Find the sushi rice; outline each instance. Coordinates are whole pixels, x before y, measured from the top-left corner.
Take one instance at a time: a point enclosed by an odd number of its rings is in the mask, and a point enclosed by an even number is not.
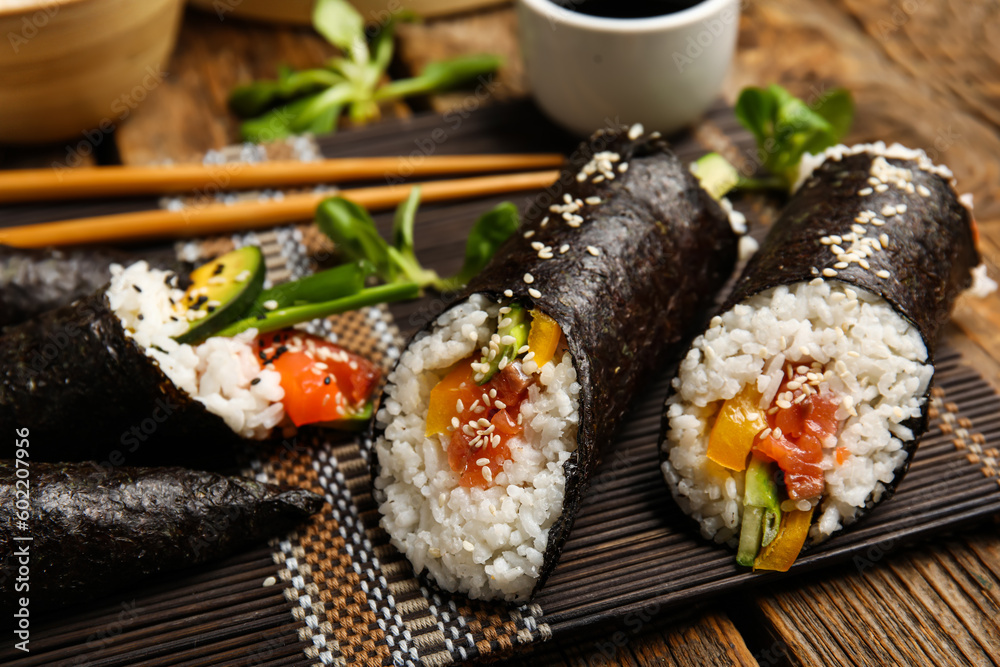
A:
[[[377,426],[385,431],[374,444],[380,467],[375,486],[384,528],[397,548],[404,553],[418,573],[426,569],[441,587],[480,599],[524,600],[530,595],[538,579],[547,548],[550,529],[562,513],[566,479],[565,466],[576,448],[580,388],[570,353],[566,352],[539,368],[530,360],[522,365],[526,374],[538,374],[519,410],[525,425],[523,436],[510,440],[511,457],[488,489],[461,487],[459,474],[450,468],[447,451],[449,435],[424,436],[431,390],[455,364],[477,352],[496,330],[500,305],[477,293],[440,316],[431,331],[423,333],[409,346],[388,378],[384,404],[377,414]]]
[[[257,331],[250,329],[233,337],[211,337],[199,345],[180,344],[172,338],[187,331],[189,324],[185,310],[180,305],[185,291],[175,288],[174,273],[152,268],[143,260],[124,268],[116,264],[111,267],[112,279],[106,294],[111,307],[125,330],[176,386],[204,405],[208,411],[222,418],[233,431],[243,438],[266,439],[286,416],[281,401],[284,396],[278,372],[261,368],[253,346]]]
[[[711,462],[706,454],[710,431],[721,404],[752,384],[761,394],[760,406],[763,411],[771,405],[788,366],[810,365],[809,372],[823,374],[816,388],[819,393],[831,392],[841,400],[835,416],[843,422],[838,435],[827,437],[823,452],[824,491],[820,499],[785,501],[783,510],[804,509],[820,504],[809,537],[817,543],[855,520],[861,509],[879,500],[908,458],[903,444],[915,436],[902,422],[920,416],[933,369],[920,333],[879,296],[837,281],[818,279],[764,291],[714,318],[709,329],[695,340],[673,383],[674,392],[668,402],[668,426],[662,471],[682,511],[698,520],[704,537],[735,546],[741,529],[745,472],[728,470]],[[836,465],[835,449],[846,449],[847,459]]]

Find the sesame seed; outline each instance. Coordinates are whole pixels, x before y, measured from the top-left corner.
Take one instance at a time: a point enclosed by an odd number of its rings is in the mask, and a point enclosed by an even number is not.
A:
[[[595,184],[598,184],[604,181],[606,176],[602,175],[598,175],[591,181]]]
[[[546,246],[542,243],[536,241],[531,243],[531,245],[532,249],[537,250],[535,251],[540,250],[544,248]]]
[[[474,545],[468,541],[467,540],[463,540],[463,548],[467,551],[474,551]]]
[[[504,291],[504,295],[509,298],[512,297],[513,297],[513,292],[511,289],[507,289]]]
[[[484,457],[476,460],[476,465],[479,466],[484,466],[488,465],[490,462],[489,458]]]
[[[565,254],[570,248],[571,247],[567,244],[563,244],[559,249],[560,254]]]
[[[601,251],[597,248],[593,246],[587,246],[587,252],[593,256],[599,256]]]
[[[878,193],[883,193],[888,190],[889,185],[881,184],[875,187],[875,191]]]
[[[509,327],[512,323],[512,319],[508,317],[503,317],[505,318],[501,319],[498,325],[498,328],[504,328]],[[498,338],[499,344],[508,344],[503,342],[503,338]]]
[[[639,138],[644,132],[644,128],[641,123],[637,123],[632,125],[628,132],[628,138],[631,140],[635,140]]]
[[[535,234],[535,230],[528,230],[528,231],[524,233],[524,238],[527,239],[533,237]]]
[[[546,226],[549,221],[549,216],[545,216],[540,223],[541,228],[542,227]]]
[[[491,468],[485,466],[481,468],[481,473],[485,481],[492,482],[493,477]]]
[[[455,428],[458,429],[461,425],[461,423],[458,417],[452,417],[451,421],[451,425]]]
[[[547,251],[543,250],[538,253],[538,257],[541,259],[551,259],[554,257],[551,251]]]
[[[918,185],[916,189],[919,194],[924,197],[928,197],[931,195],[931,191],[922,184]]]
[[[837,235],[831,235],[830,238],[833,244],[838,244],[838,245],[843,242],[843,240],[841,236]]]
[[[506,346],[513,345],[517,342],[515,337],[511,335],[506,335],[501,338],[501,344]]]
[[[584,200],[586,204],[591,205],[597,205],[603,202],[599,196],[590,196]]]
[[[629,165],[628,163],[624,162],[619,165],[618,170],[619,172],[624,174],[628,171]]]
[[[830,245],[833,243],[830,237],[829,236],[825,236],[820,239],[821,244],[826,245]]]
[[[880,278],[887,279],[891,276],[890,272],[887,270],[884,269],[877,271],[875,275]]]
[[[873,190],[871,187],[868,187],[858,191],[858,195],[862,196],[866,196],[872,194]]]
[[[537,299],[541,297],[541,293],[536,289],[532,288],[528,290],[529,295],[533,298]]]
[[[278,302],[272,299],[264,302],[263,307],[268,310],[274,310],[278,308]]]
[[[881,210],[881,214],[885,217],[890,217],[896,215],[896,209],[894,206],[886,204]]]
[[[534,358],[535,354],[532,350],[531,352],[528,352],[524,358],[524,361],[530,361]]]
[[[494,404],[497,410],[503,410],[507,408],[506,404],[501,401],[497,400],[496,400]]]
[[[862,258],[858,260],[858,264],[867,270],[870,270],[870,264],[867,260]]]
[[[489,392],[489,396],[492,400],[492,398],[496,398],[497,394],[497,390],[495,388],[491,388]]]
[[[881,244],[886,249],[889,245],[889,238],[887,234],[883,233],[879,236]]]
[[[876,186],[882,184],[882,181],[878,178],[874,176],[872,176],[868,178],[868,183],[874,186]]]
[[[835,269],[844,269],[848,268],[849,264],[846,262],[837,262],[834,266]]]
[[[523,277],[523,281],[527,284],[531,284],[535,281],[534,280],[533,276],[529,273],[525,273]]]
[[[517,350],[517,354],[523,354],[527,352],[530,348],[529,345],[526,344],[522,346]]]
[[[908,207],[904,204],[900,204],[896,206],[896,213],[898,214],[902,214],[906,213]]]

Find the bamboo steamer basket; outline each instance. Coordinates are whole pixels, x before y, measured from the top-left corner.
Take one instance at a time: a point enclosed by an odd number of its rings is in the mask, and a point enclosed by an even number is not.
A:
[[[302,25],[310,24],[314,0],[190,0],[190,4],[203,10],[217,14],[221,18],[231,16],[261,21]],[[503,3],[507,0],[350,0],[369,23],[378,23],[389,13],[405,9],[410,10],[422,17],[432,17],[472,10]]]
[[[0,45],[0,143],[37,143],[79,138],[98,132],[105,134],[122,121],[163,81],[168,58],[175,44],[184,0],[0,0],[0,35],[5,43]]]

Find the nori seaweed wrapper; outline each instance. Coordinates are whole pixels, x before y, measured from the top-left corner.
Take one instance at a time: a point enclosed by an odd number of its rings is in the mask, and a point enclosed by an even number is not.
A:
[[[543,567],[533,593],[537,593],[558,559],[592,474],[636,393],[661,365],[680,351],[680,345],[699,325],[736,264],[738,240],[725,212],[699,185],[688,169],[656,134],[629,139],[623,130],[597,133],[571,157],[557,184],[538,196],[526,212],[521,228],[502,246],[484,270],[474,278],[453,305],[476,293],[543,311],[561,326],[580,384],[577,448],[565,465],[566,487],[563,512],[550,529]],[[577,212],[580,225],[573,227],[562,214],[568,200],[582,203]],[[590,173],[604,152],[615,154],[618,158]],[[535,242],[551,247],[552,259],[540,258]],[[531,284],[523,282],[526,272],[534,278]],[[587,203],[596,196],[601,203]]]
[[[61,248],[23,249],[0,245],[0,328],[26,320],[89,295],[109,281],[111,264],[116,263],[126,266],[140,259],[138,254],[110,248]],[[177,260],[172,249],[144,251],[142,256],[152,267],[175,271],[182,276],[187,275],[191,267]]]
[[[130,586],[152,574],[189,567],[226,556],[287,530],[323,508],[322,498],[308,491],[257,482],[253,480],[179,468],[122,468],[107,470],[91,463],[69,464],[44,464],[30,460],[30,516],[24,520],[16,509],[17,468],[15,460],[0,461],[0,503],[6,510],[0,514],[0,546],[6,556],[25,546],[30,553],[30,591],[15,593],[15,577],[0,578],[0,593],[8,605],[19,596],[30,597],[32,610],[55,607],[104,595]],[[18,536],[30,536],[32,541],[15,541]],[[34,432],[27,435],[34,452]]]
[[[866,152],[824,161],[794,195],[733,288],[723,310],[775,286],[808,281],[817,277],[852,284],[882,297],[920,332],[932,358],[940,328],[946,323],[957,296],[971,284],[971,270],[981,262],[976,248],[971,213],[959,200],[951,183],[940,175],[922,168],[917,161],[883,157],[890,166],[910,171],[912,193],[895,181],[882,193],[875,191],[871,166],[880,156]],[[870,269],[851,261],[846,269],[833,268],[838,259],[821,238],[851,234],[854,226],[860,226],[869,238],[887,234],[889,245],[867,258]],[[883,225],[855,220],[867,210]],[[833,277],[823,276],[824,268],[838,273]],[[876,275],[883,270],[889,273],[888,279]]]
[[[760,293],[775,287],[820,279],[839,281],[878,295],[919,332],[928,351],[928,363],[933,363],[936,343],[958,295],[972,284],[971,270],[980,263],[972,216],[959,199],[950,180],[939,174],[924,155],[917,159],[883,158],[877,149],[825,160],[792,197],[736,283],[720,312],[724,312]],[[857,516],[859,520],[877,504],[889,499],[906,473],[921,436],[927,429],[930,389],[928,385],[921,416],[900,423],[913,432],[913,439],[902,443],[908,456],[876,503],[871,497]],[[873,238],[887,237],[888,245],[864,258],[869,267],[852,260],[845,269],[834,267],[842,259],[833,253],[833,236],[844,237],[851,234]],[[670,423],[664,411],[660,455],[667,456],[662,445]],[[846,252],[852,242],[844,240],[840,245]],[[890,174],[884,182],[875,176]]]
[[[5,330],[0,335],[0,430],[30,427],[33,461],[96,461],[106,466],[137,465],[183,465],[216,469],[232,465],[239,437],[222,420],[171,382],[152,358],[128,335],[112,310],[103,288],[88,297]]]

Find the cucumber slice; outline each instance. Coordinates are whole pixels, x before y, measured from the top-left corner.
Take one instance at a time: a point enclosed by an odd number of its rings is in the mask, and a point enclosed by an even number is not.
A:
[[[372,419],[374,401],[370,401],[359,411],[351,415],[335,420],[318,424],[317,425],[344,431],[359,431],[364,429]]]
[[[764,509],[758,507],[748,506],[745,507],[741,524],[740,540],[736,559],[738,564],[749,567],[753,566],[757,554],[761,547]]]
[[[774,466],[756,457],[752,457],[746,473],[744,505],[748,507],[760,507],[763,511],[763,525],[762,546],[767,546],[777,535],[781,520],[781,512],[778,486],[774,480]]]
[[[230,252],[195,269],[190,275],[191,284],[184,297],[182,303],[188,311],[198,313],[198,319],[192,320],[188,331],[175,338],[178,342],[191,344],[201,342],[241,317],[262,291],[265,274],[264,258],[260,249],[255,246],[247,246]]]

